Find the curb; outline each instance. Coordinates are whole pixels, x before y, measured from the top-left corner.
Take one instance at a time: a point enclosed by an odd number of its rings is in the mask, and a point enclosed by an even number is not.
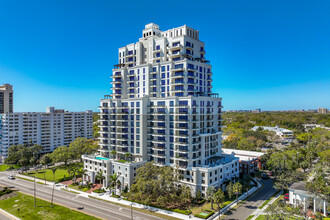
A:
[[[1,213],[6,216],[14,220],[19,220],[21,219],[17,217],[2,209],[0,209],[0,213]]]

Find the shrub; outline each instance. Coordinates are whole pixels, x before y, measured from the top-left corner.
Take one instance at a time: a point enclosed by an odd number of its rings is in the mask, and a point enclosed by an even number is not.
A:
[[[175,212],[180,213],[182,214],[189,215],[193,212],[189,210],[185,210],[175,209],[171,211]]]
[[[58,182],[62,182],[67,181],[72,179],[73,178],[69,177],[64,176],[64,177],[59,179]]]
[[[103,189],[97,189],[92,192],[98,193],[102,193],[106,191]]]
[[[10,193],[14,191],[6,187],[4,187],[4,189],[0,191],[0,196],[2,196]]]

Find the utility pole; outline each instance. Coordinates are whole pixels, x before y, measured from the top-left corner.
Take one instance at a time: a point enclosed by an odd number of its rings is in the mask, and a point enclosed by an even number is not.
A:
[[[133,208],[132,210],[133,203],[131,203],[131,220],[133,220]]]
[[[34,179],[34,207],[36,207],[36,187],[35,176]]]

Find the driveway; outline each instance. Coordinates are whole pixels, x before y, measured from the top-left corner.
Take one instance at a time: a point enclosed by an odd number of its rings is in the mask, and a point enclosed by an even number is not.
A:
[[[254,213],[256,209],[260,206],[276,192],[276,190],[273,186],[273,182],[272,178],[267,180],[261,180],[261,183],[264,184],[264,187],[252,197],[249,199],[242,205],[230,214],[225,217],[226,220],[243,220],[247,218]]]

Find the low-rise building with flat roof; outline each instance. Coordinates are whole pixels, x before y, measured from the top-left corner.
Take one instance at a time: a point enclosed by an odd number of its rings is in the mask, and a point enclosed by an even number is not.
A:
[[[242,176],[248,174],[254,173],[256,170],[261,169],[260,157],[265,154],[263,152],[249,151],[222,148],[222,151],[223,155],[230,155],[235,157],[239,159],[239,168],[240,176]]]

